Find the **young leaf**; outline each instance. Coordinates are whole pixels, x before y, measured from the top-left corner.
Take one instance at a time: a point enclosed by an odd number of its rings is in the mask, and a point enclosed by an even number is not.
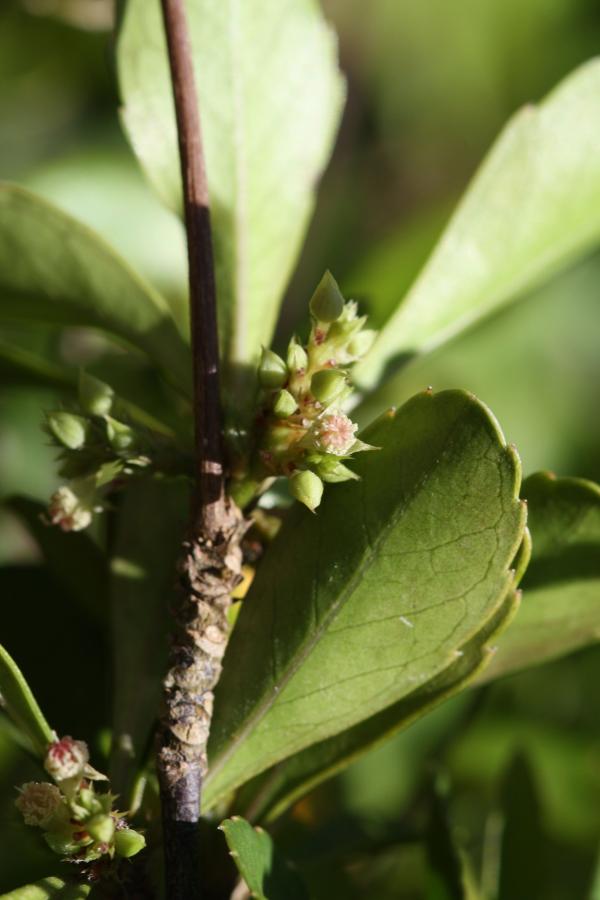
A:
[[[14,661],[4,647],[0,644],[0,700],[16,724],[30,739],[34,749],[42,758],[45,754],[48,746],[55,738],[54,734],[44,717],[23,675]]]
[[[255,0],[251,5],[237,0],[215,3],[210,0],[191,0],[186,4],[192,38],[209,183],[219,303],[220,329],[226,367],[243,366],[256,361],[261,344],[269,345],[281,298],[298,253],[314,203],[315,185],[329,157],[342,106],[344,88],[337,66],[335,40],[314,0],[297,0],[292,4],[273,0]],[[140,0],[128,0],[124,8],[118,40],[118,65],[126,133],[149,178],[165,201],[175,209],[181,208],[181,189],[172,97],[159,4]]]
[[[9,184],[0,184],[0,309],[5,318],[29,322],[54,322],[65,325],[81,325],[99,328],[141,350],[157,363],[169,380],[187,390],[191,363],[189,350],[177,330],[165,300],[136,273],[94,232],[30,192]]]
[[[495,420],[475,398],[462,392],[447,392],[434,396],[427,392],[412,399],[400,411],[384,415],[366,435],[369,442],[384,449],[364,456],[356,466],[363,480],[344,484],[329,492],[316,518],[299,509],[293,511],[265,557],[233,632],[217,694],[209,751],[210,769],[205,786],[211,801],[283,758],[343,730],[399,701],[443,671],[465,644],[501,606],[513,579],[509,568],[522,539],[526,513],[517,498],[520,474],[516,452],[506,445]]]
[[[88,885],[79,885],[69,884],[56,877],[49,877],[32,884],[21,887],[0,896],[0,900],[82,900],[89,895],[92,888]]]
[[[490,665],[477,680],[485,682],[514,671],[542,663],[600,639],[600,487],[591,482],[573,478],[558,478],[547,473],[539,473],[530,477],[523,483],[522,494],[528,501],[529,523],[533,542],[532,559],[523,580],[523,599],[520,612],[515,621],[498,642],[498,649]]]
[[[111,560],[110,596],[114,646],[114,673],[113,742],[111,772],[112,788],[128,802],[130,781],[148,746],[160,701],[160,684],[166,668],[168,622],[168,599],[174,587],[176,561],[184,531],[189,504],[186,484],[181,481],[146,481],[131,484],[123,498],[119,513],[113,556]]]
[[[489,645],[512,619],[519,606],[519,595],[511,588],[502,605],[478,633],[461,648],[460,653],[443,672],[406,697],[371,717],[336,735],[313,745],[283,761],[245,785],[236,801],[237,808],[252,810],[253,816],[264,821],[272,821],[310,790],[398,732],[407,728],[439,705],[469,686],[478,673],[485,668],[491,657]]]
[[[308,896],[299,877],[277,853],[269,834],[261,828],[254,828],[246,821],[238,816],[223,821],[219,827],[223,832],[232,857],[247,886],[250,896],[259,900],[303,900]]]
[[[467,191],[422,272],[383,330],[367,357],[356,366],[355,377],[358,385],[373,388],[387,365],[435,347],[492,310],[516,298],[593,247],[600,238],[600,105],[597,100],[600,89],[600,59],[593,60],[574,71],[537,107],[528,106],[517,113],[502,132]]]

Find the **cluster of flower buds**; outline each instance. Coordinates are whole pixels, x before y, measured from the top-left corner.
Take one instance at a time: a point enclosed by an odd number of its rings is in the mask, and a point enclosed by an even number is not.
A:
[[[94,513],[103,511],[103,488],[120,478],[149,465],[151,460],[143,451],[143,436],[135,428],[111,415],[115,401],[113,389],[91,375],[81,372],[79,386],[79,403],[77,412],[61,410],[49,413],[46,419],[46,430],[55,444],[61,451],[61,475],[69,480],[69,484],[62,486],[52,495],[48,509],[48,521],[66,531],[81,531],[91,523]]]
[[[345,302],[333,276],[327,271],[310,301],[312,325],[308,341],[304,347],[294,336],[290,342],[285,360],[271,350],[263,349],[258,373],[263,399],[258,424],[259,439],[253,475],[257,478],[287,476],[293,496],[313,511],[320,505],[325,483],[337,483],[358,477],[343,463],[357,452],[373,448],[356,438],[357,427],[342,409],[352,390],[348,378],[348,367],[362,357],[371,346],[376,333],[364,328],[366,317],[358,316],[356,302]]]
[[[89,752],[85,743],[66,736],[49,744],[43,766],[56,783],[42,782],[28,782],[20,788],[16,805],[23,816],[25,824],[41,828],[48,846],[65,860],[81,864],[93,863],[101,859],[111,860],[115,857],[131,857],[144,848],[145,842],[143,835],[129,827],[122,814],[113,810],[114,796],[109,792],[97,792],[94,782],[107,780],[89,764]]]

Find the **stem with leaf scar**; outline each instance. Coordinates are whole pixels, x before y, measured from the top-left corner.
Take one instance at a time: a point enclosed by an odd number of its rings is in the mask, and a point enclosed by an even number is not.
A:
[[[227,612],[233,588],[239,582],[242,561],[241,541],[246,525],[240,509],[226,496],[219,383],[219,359],[215,283],[208,192],[190,42],[183,0],[161,0],[167,41],[178,133],[188,251],[195,438],[195,487],[190,524],[179,565],[179,588],[174,610],[175,628],[164,686],[164,708],[158,732],[158,767],[163,815],[167,897],[171,900],[198,898],[201,891],[198,834],[202,780],[207,768],[206,748],[211,718],[214,688],[218,680],[228,632]]]

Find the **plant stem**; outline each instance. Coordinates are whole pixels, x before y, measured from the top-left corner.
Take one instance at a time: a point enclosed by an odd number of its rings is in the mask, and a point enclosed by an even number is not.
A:
[[[157,761],[163,813],[167,897],[171,900],[196,900],[201,892],[198,833],[202,779],[207,769],[206,748],[212,711],[213,691],[219,677],[227,636],[227,613],[231,592],[240,579],[241,561],[241,538],[246,527],[238,507],[226,497],[222,439],[216,297],[208,192],[190,42],[183,0],[161,0],[166,33],[177,122],[189,264],[189,288],[195,424],[195,488],[189,532],[179,565],[180,587],[174,611],[175,629],[164,687],[164,711],[159,728]]]

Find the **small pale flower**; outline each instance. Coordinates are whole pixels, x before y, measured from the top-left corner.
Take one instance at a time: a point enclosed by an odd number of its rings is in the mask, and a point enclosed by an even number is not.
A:
[[[317,448],[325,452],[339,456],[347,455],[356,441],[355,434],[359,426],[342,412],[335,412],[324,416],[317,421],[314,427],[313,434]]]
[[[92,520],[92,511],[81,502],[81,498],[68,486],[62,486],[52,495],[48,510],[51,524],[57,525],[64,531],[79,531],[88,527]]]
[[[48,825],[54,815],[63,802],[62,794],[56,786],[47,782],[38,783],[31,782],[23,785],[15,804],[23,816],[25,824],[32,826],[44,827]]]
[[[69,736],[65,736],[49,746],[44,763],[45,770],[57,781],[62,781],[83,775],[89,759],[89,752],[85,742],[75,740]]]

